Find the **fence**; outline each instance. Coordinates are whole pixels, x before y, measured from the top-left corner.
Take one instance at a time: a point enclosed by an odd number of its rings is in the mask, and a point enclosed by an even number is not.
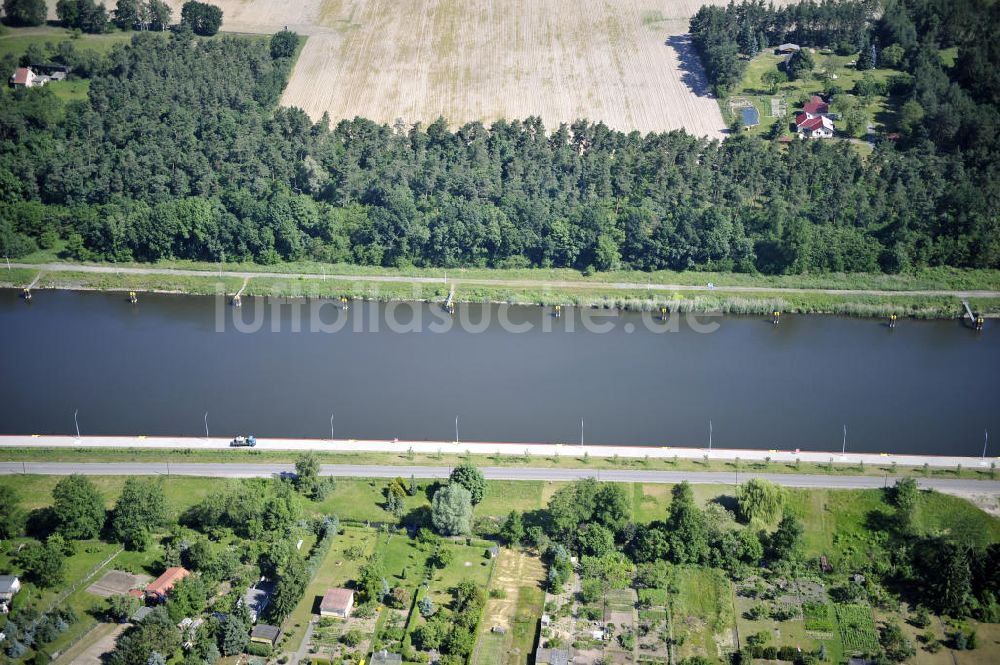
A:
[[[63,602],[66,598],[87,583],[124,550],[124,547],[119,547],[116,551],[89,571],[74,584],[57,597],[41,614],[47,614],[58,605]],[[89,629],[76,637],[58,651],[50,655],[51,660],[54,661],[60,656],[82,640],[101,624],[97,623]]]

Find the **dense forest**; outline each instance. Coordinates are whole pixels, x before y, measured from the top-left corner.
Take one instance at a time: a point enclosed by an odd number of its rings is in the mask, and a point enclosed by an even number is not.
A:
[[[904,45],[922,118],[901,144],[884,144],[865,160],[846,142],[795,142],[787,146],[741,135],[711,142],[679,131],[647,134],[614,132],[598,121],[547,128],[539,118],[450,127],[443,119],[426,126],[380,125],[364,119],[312,122],[301,110],[276,106],[291,65],[287,34],[267,40],[229,37],[201,41],[185,29],[169,35],[142,32],[101,59],[64,44],[53,50],[25,55],[24,62],[52,61],[75,65],[90,81],[88,100],[63,104],[49,88],[5,91],[0,99],[0,245],[11,258],[66,240],[66,256],[83,259],[151,261],[168,257],[268,263],[306,258],[387,266],[550,266],[582,269],[701,269],[793,273],[825,271],[901,271],[924,265],[1000,268],[1000,184],[997,172],[997,47],[983,45],[987,9],[971,0],[959,11],[941,0],[892,4],[876,22],[871,5],[850,1],[776,11],[758,4],[699,12],[693,24],[718,11],[720,24],[757,12],[769,19],[746,30],[757,47],[783,37],[817,44],[827,32],[824,21],[802,19],[806,7],[831,14],[831,41]],[[934,48],[959,43],[956,68],[944,69]]]

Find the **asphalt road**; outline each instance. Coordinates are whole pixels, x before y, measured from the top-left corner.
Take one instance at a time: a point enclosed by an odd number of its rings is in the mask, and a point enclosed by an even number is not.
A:
[[[854,489],[881,488],[894,482],[893,476],[854,476],[795,474],[776,474],[741,472],[709,472],[535,468],[529,467],[482,467],[485,478],[493,480],[552,481],[571,481],[591,477],[604,481],[652,483],[677,483],[685,480],[695,484],[736,484],[752,477],[768,479],[784,486],[802,488]],[[277,474],[293,474],[293,464],[218,463],[65,463],[34,462],[0,462],[0,475],[26,474],[55,475],[83,474],[88,475],[171,475],[209,477],[267,477]],[[328,464],[321,467],[322,475],[341,477],[382,478],[413,476],[420,479],[447,478],[451,467],[419,466],[335,465]],[[946,492],[965,492],[981,494],[1000,494],[1000,481],[933,478],[917,478],[920,487]]]
[[[56,263],[34,264],[10,263],[13,268],[36,270],[40,272],[69,272],[217,277],[256,278],[276,278],[294,280],[340,280],[356,282],[452,283],[481,286],[535,288],[587,288],[599,290],[701,291],[713,290],[728,292],[759,293],[820,293],[834,295],[912,296],[950,296],[960,298],[991,298],[1000,297],[1000,291],[980,290],[902,290],[898,291],[869,289],[819,289],[770,286],[718,286],[674,284],[657,284],[633,282],[604,282],[553,280],[516,280],[502,279],[425,277],[396,275],[366,275],[229,271],[212,271],[148,267],[104,266]]]

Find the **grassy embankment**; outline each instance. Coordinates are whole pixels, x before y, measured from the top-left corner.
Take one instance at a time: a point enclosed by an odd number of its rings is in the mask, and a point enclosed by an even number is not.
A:
[[[712,311],[735,314],[768,314],[775,309],[793,313],[825,313],[877,317],[893,314],[923,318],[956,318],[963,312],[959,300],[949,295],[901,295],[894,293],[823,293],[820,289],[895,291],[1000,290],[1000,271],[934,268],[903,275],[862,274],[790,275],[773,276],[730,273],[658,271],[654,272],[616,271],[586,275],[571,269],[457,269],[389,268],[308,262],[285,263],[269,266],[246,263],[217,264],[186,261],[166,261],[155,264],[119,264],[128,267],[148,267],[215,272],[212,276],[174,275],[145,275],[73,272],[43,272],[38,288],[62,288],[151,291],[201,294],[234,293],[244,281],[240,277],[218,276],[218,271],[287,273],[289,278],[263,277],[250,279],[245,292],[248,296],[332,297],[344,295],[357,299],[382,300],[444,300],[449,288],[445,283],[393,282],[369,282],[363,278],[381,276],[445,279],[457,285],[456,299],[465,302],[505,302],[514,304],[591,306],[631,310]],[[23,269],[2,272],[0,285],[19,287],[30,283],[39,272]],[[988,315],[1000,315],[1000,298],[978,298],[971,301],[973,308]],[[21,264],[59,262],[59,247],[20,259]],[[711,281],[716,287],[711,291],[688,291],[683,286],[704,286]],[[726,291],[728,286],[775,289],[751,292]],[[357,276],[359,280],[325,279],[325,275]],[[651,290],[654,285],[677,285],[677,290]],[[637,288],[615,288],[611,285],[632,284]],[[468,283],[474,280],[490,280],[492,284]]]
[[[554,456],[480,454],[470,455],[442,450],[439,454],[363,452],[315,452],[321,463],[386,466],[426,465],[447,468],[469,459],[483,466],[549,468],[612,469],[629,469],[659,471],[753,472],[775,474],[859,475],[876,477],[953,478],[990,480],[1000,477],[1000,470],[991,467],[951,468],[929,468],[895,465],[889,460],[879,464],[839,463],[833,455],[829,463],[747,461],[670,458],[647,458],[583,457],[568,450],[566,455]],[[159,448],[153,449],[121,448],[13,448],[1,447],[0,461],[80,463],[92,462],[203,463],[237,462],[266,464],[293,463],[299,453],[292,451],[238,450],[225,449],[205,450]]]

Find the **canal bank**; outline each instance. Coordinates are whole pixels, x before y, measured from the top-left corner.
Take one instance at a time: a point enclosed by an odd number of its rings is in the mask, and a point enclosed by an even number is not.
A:
[[[619,282],[590,279],[527,279],[503,276],[521,272],[497,270],[498,277],[478,276],[485,271],[473,271],[469,277],[460,270],[438,276],[398,274],[307,273],[271,272],[264,270],[219,270],[53,263],[28,264],[14,263],[0,277],[0,286],[20,289],[31,283],[35,289],[61,289],[234,296],[240,290],[248,297],[341,298],[386,302],[397,301],[444,302],[453,291],[456,303],[503,303],[523,305],[600,307],[631,311],[687,311],[769,316],[775,309],[786,313],[843,315],[861,317],[909,317],[927,319],[952,319],[964,316],[963,300],[969,302],[979,316],[1000,317],[1000,290],[977,288],[900,288],[834,288],[781,286],[760,278],[760,284],[713,284],[711,273],[700,283],[690,283],[691,276],[686,274],[684,283],[640,282],[643,274],[630,274]]]

